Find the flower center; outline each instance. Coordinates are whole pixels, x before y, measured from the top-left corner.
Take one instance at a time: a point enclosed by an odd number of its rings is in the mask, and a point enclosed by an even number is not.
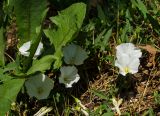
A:
[[[64,82],[66,83],[70,83],[71,80],[72,82],[72,79],[67,76],[65,77],[64,78]]]
[[[71,57],[70,60],[70,64],[74,64],[75,62],[75,57]]]
[[[37,90],[38,94],[42,94],[43,93],[43,89],[44,88],[41,87],[37,88]]]
[[[129,73],[129,68],[127,67],[125,67],[124,70],[126,74]]]
[[[66,76],[64,79],[64,80],[66,83],[70,81],[69,80]]]

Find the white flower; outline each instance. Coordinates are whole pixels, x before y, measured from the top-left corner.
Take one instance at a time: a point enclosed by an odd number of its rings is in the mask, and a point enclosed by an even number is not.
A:
[[[138,68],[140,64],[140,62],[139,58],[141,57],[142,53],[142,52],[131,43],[125,43],[118,45],[116,48],[117,52],[116,50],[116,56],[117,58],[115,62],[115,66],[117,66],[120,70],[120,75],[121,73],[124,77],[127,73],[129,73],[133,74],[138,72]]]
[[[29,41],[25,43],[19,48],[19,50],[21,54],[28,57],[30,54],[31,53],[27,50],[29,50],[31,45],[31,41]],[[35,58],[39,56],[40,55],[43,48],[43,46],[42,42],[40,42],[34,56]]]
[[[70,45],[64,47],[63,49],[64,59],[65,63],[75,65],[79,65],[83,64],[83,62],[88,56],[86,51],[84,50],[79,46],[74,44],[70,44]]]
[[[66,89],[67,88],[71,88],[73,83],[77,83],[79,81],[80,77],[78,73],[77,74],[78,71],[76,67],[72,66],[64,66],[60,68],[61,75],[60,75],[59,79],[59,83],[61,83],[65,84]]]
[[[30,97],[34,97],[33,96],[37,98],[38,99],[46,99],[48,96],[50,92],[54,85],[54,81],[45,75],[43,74],[39,74],[35,75],[31,77],[29,77],[27,81],[25,83],[26,88],[28,93]]]

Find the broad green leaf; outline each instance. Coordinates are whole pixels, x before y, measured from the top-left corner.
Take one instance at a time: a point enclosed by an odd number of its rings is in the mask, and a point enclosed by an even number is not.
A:
[[[18,70],[18,64],[15,62],[11,62],[9,63],[4,67],[3,72],[11,71],[15,71]]]
[[[59,12],[57,16],[53,17],[50,18],[53,23],[58,27],[53,29],[48,29],[44,30],[44,31],[46,35],[50,40],[53,45],[54,45],[55,51],[54,56],[56,59],[55,63],[54,64],[54,68],[58,68],[60,67],[62,63],[61,59],[63,55],[61,50],[63,46],[64,46],[69,42],[74,39],[76,34],[77,34],[80,29],[83,22],[84,16],[85,18],[86,9],[86,5],[83,3],[78,3],[74,4],[64,10],[60,12]]]
[[[48,55],[43,57],[39,60],[37,60],[34,62],[33,63],[32,67],[28,70],[27,75],[32,74],[38,71],[42,72],[50,68],[52,63],[54,60],[55,59],[53,55]]]
[[[15,0],[15,5],[14,3],[16,18],[18,29],[19,34],[20,38],[20,43],[18,44],[22,45],[22,44],[27,41],[36,39],[39,34],[39,33],[36,32],[36,29],[41,25],[44,14],[42,13],[46,10],[47,6],[47,0]]]
[[[0,66],[4,66],[5,65],[4,56],[5,45],[4,41],[3,32],[3,27],[1,27],[0,30],[0,57],[1,55],[0,62]]]
[[[0,85],[0,104],[1,102],[0,107],[0,116],[5,116],[6,112],[10,110],[10,107],[11,103],[15,101],[18,93],[19,93],[20,90],[24,83],[25,79],[11,79],[13,80],[9,80]]]
[[[12,79],[14,78],[6,74],[4,74],[4,69],[0,68],[0,84],[1,82],[6,83],[4,82]]]

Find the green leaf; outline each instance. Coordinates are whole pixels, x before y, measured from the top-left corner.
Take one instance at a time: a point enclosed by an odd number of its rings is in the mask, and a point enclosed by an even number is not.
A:
[[[141,0],[137,0],[138,6],[137,6],[142,13],[143,13],[144,17],[145,19],[146,17],[147,12],[148,13],[147,9],[143,2]]]
[[[39,34],[40,33],[36,32],[36,28],[41,25],[43,18],[44,14],[43,13],[47,7],[47,0],[15,0],[15,5],[14,3],[16,18],[18,29],[19,34],[20,38],[20,43],[18,44],[22,45],[22,44],[27,41],[36,39]]]
[[[0,62],[0,66],[4,66],[5,65],[4,56],[5,45],[4,41],[3,32],[3,27],[1,27],[0,30],[0,57],[1,55]]]
[[[48,55],[43,57],[39,60],[37,60],[34,62],[33,63],[32,67],[28,70],[27,75],[33,74],[34,73],[38,71],[42,72],[50,68],[52,63],[54,60],[55,59],[53,55]]]
[[[99,49],[100,47],[101,52],[102,50],[103,52],[108,44],[108,42],[112,34],[112,29],[111,27],[108,31],[105,29],[101,32],[95,40],[95,44]]]
[[[0,116],[5,116],[6,112],[10,110],[10,107],[11,103],[15,101],[18,93],[19,93],[20,90],[24,83],[25,79],[11,79],[13,80],[9,80],[4,83],[0,85],[0,104],[1,102],[0,107]]]
[[[98,16],[101,21],[101,23],[104,23],[105,25],[106,21],[106,16],[101,6],[98,4],[97,7],[98,12]]]
[[[6,74],[4,74],[4,69],[0,68],[0,84],[1,82],[6,83],[4,82],[12,79],[14,78]]]
[[[102,99],[108,100],[107,96],[102,92],[97,90],[92,90],[92,91],[94,94],[95,95]]]
[[[112,112],[107,112],[102,115],[103,116],[114,116],[114,113]]]
[[[94,45],[100,45],[101,47],[102,40],[101,40],[103,36],[106,32],[106,29],[104,29],[96,38],[94,43],[96,44]]]
[[[143,116],[155,116],[155,114],[152,108],[150,108],[141,115]]]
[[[126,20],[126,24],[122,31],[121,37],[121,41],[124,42],[129,42],[128,35],[127,34],[131,32],[132,28],[128,19]]]
[[[111,38],[112,32],[112,28],[110,28],[106,33],[104,36],[103,44],[104,42],[104,44],[108,44],[107,41],[108,43],[110,36]]]
[[[3,72],[11,71],[15,71],[18,70],[18,64],[15,62],[11,62],[7,64],[4,68]]]
[[[149,12],[148,11],[146,7],[142,1],[140,0],[138,0],[134,1],[136,0],[131,0],[132,4],[134,4],[142,13],[145,19],[146,17],[147,19],[147,15],[145,15]]]
[[[157,33],[158,34],[160,35],[160,31],[159,28],[160,30],[160,25],[158,21],[159,20],[157,20],[152,16],[149,14],[147,14],[147,18],[148,18],[153,27],[153,28]]]
[[[53,23],[58,27],[53,29],[48,29],[44,30],[44,31],[46,35],[50,40],[53,45],[54,45],[55,51],[54,56],[56,59],[55,63],[54,64],[54,68],[58,68],[60,67],[62,63],[61,59],[63,55],[61,50],[63,46],[64,46],[69,42],[74,39],[76,34],[77,34],[80,29],[83,22],[84,16],[85,18],[86,9],[86,5],[83,3],[78,3],[74,4],[64,10],[60,12],[59,12],[57,16],[53,17],[50,18]]]
[[[131,10],[127,9],[125,15],[126,19],[130,20],[128,21],[133,21],[132,17],[131,16],[130,11]]]

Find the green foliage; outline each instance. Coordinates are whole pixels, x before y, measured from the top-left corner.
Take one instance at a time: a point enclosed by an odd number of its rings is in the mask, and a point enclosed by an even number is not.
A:
[[[4,66],[5,64],[4,57],[4,53],[5,47],[4,38],[3,33],[4,35],[3,31],[3,27],[1,27],[0,30],[0,57],[1,55],[0,62],[0,66]]]
[[[99,97],[101,99],[103,99],[108,100],[107,96],[102,92],[101,92],[97,90],[92,90],[92,91],[94,94],[95,95]]]
[[[27,42],[27,41],[36,39],[39,34],[40,33],[35,30],[40,26],[41,26],[41,25],[43,18],[43,11],[44,13],[47,7],[47,1],[45,0],[15,0],[15,5],[14,3],[16,18],[18,29],[20,40],[19,45],[21,45],[25,42]]]
[[[79,31],[86,13],[86,5],[83,3],[77,3],[70,6],[70,7],[58,13],[58,16],[52,17],[50,18],[51,20],[57,27],[52,29],[48,29],[44,30],[44,31],[46,35],[50,40],[53,45],[54,45],[55,51],[54,56],[56,60],[54,64],[54,68],[59,68],[61,65],[62,64],[61,59],[63,55],[62,54],[62,50],[61,52],[62,47],[75,38],[75,36],[78,32]]]
[[[132,4],[136,6],[143,14],[144,18],[148,17],[147,16],[147,12],[148,13],[147,9],[143,2],[140,0],[131,0]]]
[[[41,29],[42,21],[43,21],[45,17],[47,12],[46,13],[47,5],[47,1],[45,0],[40,0],[42,1],[36,0],[15,0],[14,5],[15,9],[16,21],[17,23],[19,36],[20,40],[19,45],[21,45],[25,42],[30,41],[28,40],[32,41],[31,49],[30,50],[30,54],[29,58],[25,61],[23,63],[23,71],[25,72],[29,69],[31,62],[32,64],[32,59],[36,50],[41,39],[41,33],[42,33]]]
[[[160,93],[157,92],[159,91],[155,91],[154,94],[154,99],[156,104],[159,105],[160,105]]]
[[[100,19],[102,24],[106,24],[107,23],[106,16],[101,6],[99,4],[97,7],[98,15],[99,19]]]
[[[3,83],[9,80],[10,80],[14,78],[6,74],[4,74],[4,71],[1,67],[0,70],[0,83]]]
[[[142,116],[155,116],[155,114],[152,108],[149,109],[142,114]]]
[[[129,42],[130,42],[128,38],[128,33],[130,33],[132,29],[131,30],[131,26],[129,20],[126,20],[126,24],[123,29],[122,32],[121,37],[120,35],[121,41],[122,43]]]
[[[52,55],[48,55],[43,57],[39,60],[34,61],[31,68],[27,71],[27,75],[33,74],[34,73],[38,71],[43,72],[48,69],[50,69],[51,65],[54,60],[54,56]]]
[[[16,101],[16,98],[25,81],[25,79],[40,72],[48,75],[52,78],[52,71],[57,80],[57,75],[59,75],[59,69],[62,64],[63,53],[61,49],[69,43],[75,43],[82,46],[88,50],[89,56],[88,60],[85,62],[96,62],[95,65],[99,68],[99,72],[107,71],[108,77],[116,77],[116,72],[114,68],[109,65],[114,64],[115,46],[121,43],[128,42],[132,42],[136,44],[146,44],[151,43],[158,47],[159,43],[158,38],[160,34],[160,22],[159,18],[160,14],[159,9],[159,0],[150,1],[144,0],[133,0],[129,1],[123,0],[98,0],[98,3],[95,3],[91,0],[49,0],[2,0],[0,3],[0,54],[1,57],[0,62],[0,116],[4,116],[10,109],[11,105],[14,101],[19,105],[19,100]],[[96,90],[91,90],[93,96],[97,96],[101,103],[92,110],[87,109],[86,111],[92,116],[113,116],[114,114],[111,109],[113,105],[111,102],[111,97],[114,96],[122,97],[118,95],[123,90],[130,91],[130,87],[133,84],[125,83],[130,79],[119,78],[121,81],[117,80],[117,87],[115,83],[111,83],[110,90],[106,90],[106,93]],[[62,103],[65,110],[59,109],[67,115],[81,115],[81,107],[77,110],[73,110],[73,106],[68,105],[70,95],[74,93],[74,89],[67,89],[67,95],[62,92],[64,95],[62,100],[61,91],[66,91],[62,89],[57,82],[54,88],[50,95],[50,98],[44,101],[43,103],[49,105],[52,104],[57,115],[61,115],[58,110]],[[12,32],[12,20],[16,20],[16,24],[15,29],[18,33],[18,47],[30,40],[32,43],[29,51],[31,56],[25,58],[17,53],[10,54],[10,52],[6,51],[5,45],[12,34],[17,36],[17,33]],[[92,70],[92,66],[86,65],[76,67],[83,70],[78,72],[85,77],[90,77],[86,80],[90,80],[98,81],[91,77],[88,71]],[[43,41],[44,47],[42,54],[36,59],[33,58],[38,45],[41,40]],[[157,90],[154,93],[155,106],[159,106],[160,102],[160,95]],[[155,116],[154,109],[150,108],[141,115],[143,116]],[[129,112],[133,109],[129,109],[129,111],[122,114],[129,115],[135,112]],[[12,48],[17,50],[17,45]],[[75,3],[80,1],[85,3]],[[28,109],[27,113],[32,113]],[[50,17],[50,21],[48,21],[48,17]],[[144,72],[142,70],[138,73]],[[45,38],[49,38],[49,41]],[[48,101],[52,101],[49,104]],[[29,107],[27,103],[27,109]]]
[[[108,42],[112,34],[112,28],[111,28],[108,30],[104,29],[98,36],[95,40],[95,47],[100,48],[100,51],[105,51],[107,46],[109,45]]]
[[[159,35],[160,35],[160,25],[158,21],[159,20],[157,20],[152,16],[149,14],[147,14],[147,17],[150,22],[152,25],[155,32]]]
[[[0,85],[0,104],[1,102],[0,107],[0,115],[3,116],[7,113],[5,112],[8,112],[10,108],[10,104],[16,100],[17,95],[19,92],[21,88],[22,87],[25,80],[26,79],[11,79],[4,82],[4,83]]]
[[[111,110],[107,105],[108,104],[101,104],[93,113],[93,110],[90,114],[90,116],[114,116],[114,114]]]
[[[102,116],[114,116],[114,113],[109,110],[109,111],[103,114]]]

